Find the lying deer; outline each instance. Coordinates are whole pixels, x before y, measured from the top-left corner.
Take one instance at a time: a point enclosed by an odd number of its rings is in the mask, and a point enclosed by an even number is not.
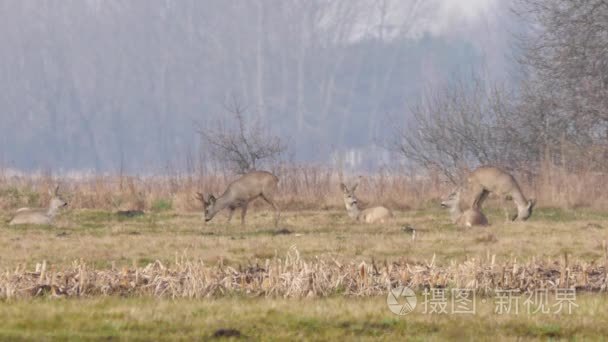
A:
[[[347,212],[349,217],[355,220],[367,223],[385,223],[394,216],[391,211],[385,207],[379,206],[365,209],[361,209],[358,204],[358,200],[354,193],[360,181],[357,181],[350,190],[344,183],[340,183],[340,188],[343,193],[343,198]]]
[[[207,198],[201,193],[197,193],[197,199],[203,203],[205,223],[209,221],[220,211],[226,208],[229,209],[228,223],[229,223],[235,210],[240,207],[241,209],[241,225],[245,226],[245,217],[247,212],[248,204],[255,199],[260,197],[273,207],[275,214],[274,222],[275,228],[278,224],[280,214],[280,210],[274,200],[274,196],[278,188],[279,179],[271,173],[264,171],[255,171],[246,174],[229,184],[226,190],[220,197],[216,198],[211,194]]]
[[[461,193],[461,189],[456,189],[441,202],[441,206],[449,209],[452,223],[462,227],[483,226],[487,226],[488,222],[487,217],[476,207],[470,208],[463,211],[462,208]]]
[[[8,225],[27,224],[51,225],[60,208],[67,206],[67,202],[62,199],[58,193],[59,187],[58,185],[53,193],[49,190],[51,197],[48,209],[41,209],[21,208],[17,210],[15,215]]]

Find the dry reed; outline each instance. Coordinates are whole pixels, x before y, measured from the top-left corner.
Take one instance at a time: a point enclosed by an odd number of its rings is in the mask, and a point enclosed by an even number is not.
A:
[[[444,266],[435,265],[434,259],[427,263],[412,264],[406,261],[361,263],[353,262],[342,264],[334,259],[323,259],[305,260],[300,257],[297,248],[293,247],[284,258],[276,258],[237,267],[220,264],[208,265],[200,261],[194,261],[177,258],[173,265],[167,266],[158,261],[143,267],[97,270],[91,268],[82,261],[76,261],[69,267],[63,270],[56,270],[45,262],[37,265],[33,272],[18,268],[0,273],[0,299],[27,298],[38,296],[65,297],[112,296],[149,296],[165,298],[203,298],[235,295],[295,298],[310,297],[324,297],[334,295],[357,296],[369,296],[386,295],[387,289],[402,285],[415,289],[432,288],[451,288],[472,289],[482,294],[490,294],[496,289],[519,290],[523,293],[537,289],[575,288],[579,291],[606,291],[608,282],[606,266],[593,263],[567,261],[567,257],[560,261],[534,260],[521,264],[515,259],[500,263],[492,255],[482,260],[470,259],[460,264],[454,263]]]
[[[48,200],[47,190],[59,182],[71,208],[81,208],[111,210],[149,210],[159,200],[168,202],[174,210],[182,211],[200,210],[200,203],[193,198],[196,192],[220,194],[235,177],[224,173],[175,173],[165,176],[89,175],[55,177],[50,174],[28,175],[12,175],[0,169],[0,209],[12,210],[24,206],[45,206]],[[573,171],[548,163],[543,163],[534,173],[522,172],[515,175],[527,195],[537,199],[539,207],[581,208],[586,207],[601,210],[608,210],[608,194],[598,184],[608,183],[608,174],[584,169]],[[426,174],[422,176],[404,169],[394,170],[381,170],[364,176],[363,184],[358,188],[357,194],[363,204],[382,204],[394,209],[417,209],[426,207],[430,203],[436,202],[454,186],[444,181],[438,174]],[[342,171],[328,167],[300,166],[282,166],[273,171],[280,177],[278,200],[283,210],[308,209],[339,209],[343,207],[339,186],[342,181],[352,181],[356,175],[344,175]]]

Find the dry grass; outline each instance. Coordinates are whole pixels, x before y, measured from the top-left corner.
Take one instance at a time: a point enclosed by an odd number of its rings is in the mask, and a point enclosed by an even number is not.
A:
[[[534,258],[560,260],[566,252],[573,258],[589,262],[603,259],[605,255],[603,241],[608,239],[605,213],[584,210],[538,209],[530,221],[505,224],[501,210],[488,212],[491,227],[466,230],[451,226],[447,213],[439,209],[397,211],[395,220],[387,224],[366,225],[352,222],[343,210],[313,211],[285,211],[279,226],[292,234],[278,234],[272,226],[271,211],[265,208],[252,210],[248,215],[247,227],[243,230],[238,223],[227,224],[221,215],[206,225],[201,221],[200,214],[175,212],[149,213],[140,217],[124,219],[106,211],[74,210],[67,211],[58,219],[57,227],[38,226],[3,226],[0,230],[0,269],[13,269],[17,266],[30,269],[43,260],[56,267],[64,267],[79,259],[95,268],[134,266],[144,266],[159,259],[165,265],[175,261],[176,256],[213,265],[221,261],[227,265],[235,266],[258,262],[287,254],[292,246],[296,245],[302,257],[309,260],[313,258],[336,259],[343,264],[353,261],[370,263],[372,259],[382,262],[404,261],[413,264],[429,262],[434,256],[438,266],[453,262],[461,263],[471,258],[481,259],[493,254],[500,260],[518,259],[525,262]],[[412,240],[410,234],[402,229],[405,224],[417,228],[416,240]],[[10,213],[0,212],[5,219]]]
[[[339,294],[347,296],[384,296],[389,289],[399,286],[407,286],[413,289],[434,288],[447,288],[474,289],[478,292],[487,295],[498,289],[515,289],[523,293],[539,289],[575,288],[579,291],[606,291],[608,283],[606,264],[600,265],[584,262],[570,262],[565,258],[563,262],[533,261],[519,264],[516,259],[505,262],[496,262],[494,254],[489,260],[470,259],[463,263],[454,263],[444,266],[436,266],[433,259],[427,264],[362,262],[343,264],[334,259],[315,259],[307,261],[301,258],[297,249],[293,246],[290,252],[283,258],[266,259],[263,263],[236,267],[221,264],[208,265],[201,261],[177,260],[171,265],[166,266],[159,260],[144,267],[100,269],[91,268],[81,261],[76,261],[68,268],[61,270],[49,269],[46,262],[37,265],[35,270],[17,269],[0,274],[0,298],[7,299],[49,295],[56,297],[80,297],[116,295],[121,296],[151,296],[165,298],[201,298],[237,295],[283,297],[325,297]]]
[[[591,291],[605,291],[607,253],[606,246],[605,215],[589,211],[538,210],[529,222],[501,224],[502,211],[490,212],[491,227],[465,230],[449,225],[446,211],[428,210],[397,212],[395,221],[389,224],[367,225],[351,222],[344,211],[307,211],[285,212],[280,230],[269,229],[271,218],[269,210],[254,210],[244,231],[238,224],[226,225],[221,217],[204,226],[197,214],[167,212],[123,220],[105,211],[72,210],[59,220],[59,227],[31,226],[5,227],[0,235],[1,260],[0,296],[5,298],[51,294],[60,296],[133,295],[172,297],[200,297],[242,294],[288,297],[325,296],[344,294],[352,296],[372,296],[382,294],[389,287],[404,283],[414,287],[435,286],[472,287],[484,292],[500,286],[524,289],[537,287],[574,286]],[[416,240],[401,228],[407,223],[418,231]]]
[[[48,191],[57,183],[61,184],[62,191],[72,208],[102,209],[106,210],[153,209],[162,201],[170,208],[182,211],[200,210],[200,204],[195,198],[196,192],[220,194],[236,177],[228,174],[176,173],[169,176],[121,176],[81,175],[77,177],[66,176],[58,178],[49,174],[31,175],[11,175],[7,172],[0,172],[0,209],[13,209],[25,206],[44,206],[48,201]],[[316,209],[339,208],[343,206],[342,198],[339,192],[339,182],[350,181],[353,176],[346,176],[333,168],[291,166],[280,168],[274,171],[280,178],[278,200],[282,209]],[[437,177],[419,177],[403,172],[394,172],[380,171],[366,177],[358,193],[362,199],[384,204],[396,209],[418,208],[427,204],[420,199],[430,200],[439,198],[444,190]]]
[[[388,224],[365,225],[353,222],[347,218],[337,184],[343,176],[337,171],[321,168],[280,170],[281,192],[279,199],[283,212],[279,231],[271,227],[271,213],[262,202],[250,210],[245,230],[235,223],[228,225],[221,215],[205,226],[193,194],[201,190],[217,192],[232,178],[224,175],[176,175],[169,177],[138,177],[94,176],[82,179],[61,179],[71,206],[59,216],[55,227],[5,225],[16,207],[46,204],[46,191],[57,180],[51,176],[0,177],[0,296],[2,300],[0,338],[15,339],[139,338],[148,340],[168,337],[177,339],[212,338],[221,329],[237,329],[245,339],[305,339],[318,332],[320,340],[352,338],[474,339],[495,338],[486,332],[496,330],[501,338],[591,338],[603,333],[604,309],[608,258],[606,220],[608,216],[606,196],[594,182],[604,182],[604,175],[583,172],[572,174],[557,169],[530,180],[520,177],[528,195],[539,198],[540,206],[529,221],[505,224],[502,210],[490,208],[486,212],[492,224],[489,228],[461,229],[449,224],[448,214],[437,207],[437,200],[448,188],[435,177],[424,178],[386,173],[373,174],[360,187],[359,196],[369,203],[384,204],[395,210],[395,220]],[[572,287],[589,292],[581,303],[581,311],[566,321],[552,316],[498,318],[487,312],[470,319],[452,316],[440,321],[430,316],[409,316],[405,321],[386,311],[385,296],[387,288],[403,283],[418,289],[425,287],[469,287],[486,294],[497,288],[515,288],[524,291],[536,288]],[[145,215],[129,218],[116,216],[116,209],[145,209]],[[404,226],[415,227],[417,235],[414,241]],[[214,308],[196,317],[201,307]],[[80,300],[54,300],[76,297]]]
[[[200,209],[200,203],[193,198],[196,192],[220,194],[236,176],[220,173],[210,174],[195,170],[187,173],[172,172],[169,176],[86,175],[54,177],[49,173],[26,175],[14,174],[6,170],[0,170],[0,209],[11,210],[25,206],[44,206],[48,201],[47,191],[59,183],[72,208],[82,209],[125,210],[155,210],[168,208],[180,211],[190,211]],[[537,198],[539,207],[555,207],[567,209],[588,207],[598,210],[608,210],[608,194],[596,185],[608,182],[608,174],[582,169],[574,171],[555,166],[550,163],[542,163],[539,170],[517,173],[516,177],[529,197]],[[429,173],[423,176],[406,169],[386,169],[365,175],[363,184],[359,188],[357,194],[363,204],[382,204],[394,209],[421,209],[435,203],[453,187],[442,179],[439,174]],[[297,166],[282,166],[273,171],[280,177],[278,200],[281,208],[289,210],[302,210],[337,209],[343,206],[338,184],[343,181],[352,181],[355,175],[346,175],[340,170],[327,167]]]

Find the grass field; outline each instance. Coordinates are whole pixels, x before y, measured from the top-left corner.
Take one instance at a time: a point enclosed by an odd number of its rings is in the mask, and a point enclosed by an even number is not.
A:
[[[385,298],[358,298],[294,299],[228,298],[204,301],[104,298],[77,300],[40,300],[5,303],[0,307],[0,338],[4,340],[31,339],[39,340],[112,339],[152,340],[165,339],[200,340],[223,334],[228,335],[238,333],[242,339],[285,340],[338,340],[348,338],[367,340],[378,339],[390,341],[401,340],[427,341],[462,340],[510,340],[535,339],[600,340],[608,334],[608,328],[605,323],[608,318],[608,300],[604,295],[578,297],[579,308],[571,314],[495,314],[493,303],[479,304],[475,315],[453,314],[443,315],[425,314],[418,310],[405,316],[396,316],[386,309]]]
[[[273,227],[271,213],[264,210],[249,212],[247,227],[242,229],[236,218],[229,226],[221,215],[205,225],[199,213],[160,212],[129,219],[117,218],[112,212],[84,210],[66,212],[58,219],[57,227],[35,226],[8,227],[5,223],[0,238],[0,267],[9,268],[19,264],[33,265],[44,260],[55,266],[69,265],[78,258],[98,267],[130,265],[144,265],[152,261],[173,262],[177,256],[214,263],[222,259],[225,264],[232,264],[284,255],[294,244],[304,258],[329,256],[342,260],[356,260],[361,261],[406,259],[413,262],[431,261],[434,254],[436,263],[460,262],[472,257],[496,254],[497,258],[561,258],[566,252],[574,259],[590,261],[605,257],[604,240],[608,239],[608,214],[584,210],[538,209],[529,222],[505,223],[500,211],[489,211],[491,227],[466,230],[450,224],[447,213],[437,208],[419,211],[396,212],[395,223],[368,225],[351,222],[344,211],[319,211],[283,212],[279,229],[286,228],[290,234],[283,234]],[[410,235],[400,228],[407,224],[417,229],[417,238],[413,242]],[[7,220],[10,214],[4,213],[3,221]]]
[[[54,270],[68,268],[77,261],[99,270],[127,267],[142,267],[157,260],[168,266],[178,259],[201,261],[211,267],[220,263],[236,268],[283,257],[295,247],[304,260],[330,260],[340,263],[403,262],[413,264],[457,265],[471,259],[517,260],[522,263],[537,259],[562,261],[566,257],[572,262],[605,263],[608,234],[608,213],[585,210],[538,209],[528,222],[505,223],[500,210],[488,211],[492,226],[487,228],[461,229],[449,224],[447,213],[437,208],[397,212],[395,221],[389,224],[365,225],[351,222],[343,211],[287,211],[282,214],[280,231],[271,226],[272,214],[264,209],[249,211],[247,228],[241,228],[236,218],[229,226],[221,215],[205,226],[197,212],[152,211],[136,218],[119,218],[107,211],[68,210],[59,217],[56,227],[9,226],[4,223],[0,231],[0,269],[10,273],[17,268],[31,271],[44,260]],[[185,339],[235,334],[251,339],[297,339],[306,338],[324,340],[348,337],[395,339],[507,339],[530,338],[599,339],[608,333],[603,323],[608,317],[607,296],[603,293],[580,293],[576,303],[580,306],[571,314],[495,315],[491,297],[483,304],[480,300],[475,315],[428,315],[416,310],[406,316],[397,316],[388,310],[385,296],[360,297],[344,296],[335,293],[327,297],[306,298],[254,297],[238,294],[202,299],[160,299],[150,296],[62,298],[43,297],[4,300],[0,308],[0,338],[16,339],[126,338],[148,340],[160,338]],[[401,228],[406,224],[417,230],[416,240]],[[2,222],[6,222],[11,214],[3,211]]]

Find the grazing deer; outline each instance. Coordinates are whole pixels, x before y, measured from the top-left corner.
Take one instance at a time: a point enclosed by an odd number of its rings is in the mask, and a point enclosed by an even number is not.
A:
[[[506,201],[510,198],[516,203],[518,213],[510,219],[513,221],[518,220],[526,220],[531,216],[533,208],[535,204],[535,200],[527,200],[514,177],[505,171],[497,167],[489,166],[484,166],[478,168],[471,173],[467,180],[469,189],[473,195],[473,200],[472,207],[480,208],[487,197],[492,192],[502,199],[506,220],[509,221],[509,212]]]
[[[367,223],[385,223],[393,217],[392,211],[382,206],[378,206],[361,210],[358,205],[358,201],[354,193],[360,181],[357,181],[350,190],[344,183],[340,183],[340,187],[343,193],[343,197],[348,216],[355,220]]]
[[[458,188],[448,195],[446,199],[441,202],[441,206],[449,209],[452,223],[462,227],[483,226],[487,226],[488,222],[487,218],[477,207],[473,207],[464,211],[462,210],[461,189]]]
[[[245,218],[249,202],[259,197],[263,199],[274,208],[275,214],[274,222],[275,228],[278,224],[280,213],[279,208],[274,200],[274,195],[277,191],[279,179],[271,173],[264,171],[255,171],[246,174],[229,184],[224,193],[216,199],[212,194],[207,198],[201,193],[197,193],[197,199],[203,203],[205,223],[210,221],[217,213],[225,208],[229,209],[228,223],[229,223],[236,208],[241,208],[241,225],[245,226]]]
[[[39,209],[21,208],[17,210],[15,215],[8,225],[27,224],[41,224],[51,225],[60,208],[67,206],[67,202],[60,197],[58,193],[59,185],[55,189],[54,193],[49,190],[49,194],[51,198],[48,209]]]

